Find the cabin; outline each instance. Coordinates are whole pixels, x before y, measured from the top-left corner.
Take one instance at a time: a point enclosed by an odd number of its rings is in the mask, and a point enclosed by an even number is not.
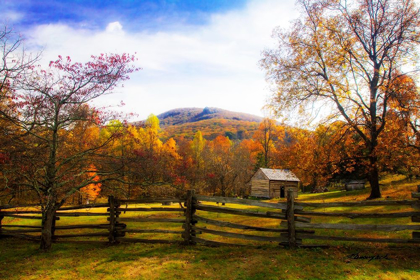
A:
[[[295,197],[297,197],[298,190],[298,186],[300,181],[296,176],[296,175],[289,170],[285,169],[276,169],[260,168],[253,176],[251,179],[251,196],[255,197],[264,198],[275,198],[279,197],[282,198],[286,197],[288,189],[292,188],[295,192]]]
[[[365,185],[366,181],[364,180],[350,180],[345,182],[345,190],[347,191],[360,190],[365,188]]]

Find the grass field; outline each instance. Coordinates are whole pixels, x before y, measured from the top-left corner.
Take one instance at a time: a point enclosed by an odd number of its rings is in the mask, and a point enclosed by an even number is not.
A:
[[[235,247],[231,246],[214,248],[199,245],[195,246],[135,244],[104,245],[61,243],[54,244],[51,252],[45,253],[38,250],[38,244],[27,241],[3,237],[0,241],[0,279],[173,279],[177,278],[188,279],[420,279],[420,245],[389,245],[385,244],[340,242],[328,243],[335,246],[325,249],[321,248],[289,250],[272,243],[263,243],[253,242],[254,247]],[[410,199],[412,193],[420,181],[409,182],[396,177],[389,177],[382,181],[384,199]],[[297,201],[325,202],[365,200],[370,189],[346,193],[341,191],[318,194],[300,194]],[[278,227],[278,220],[238,216],[216,213],[208,213],[206,217],[239,223],[268,227]],[[104,223],[105,218],[87,217],[70,218],[66,217],[59,221],[59,225],[91,222]],[[175,224],[128,224],[128,228],[156,228],[180,230],[182,226]],[[39,221],[4,218],[3,224],[20,223],[35,224]],[[371,236],[395,236],[409,238],[409,232],[388,234],[383,233],[373,234],[364,234]],[[368,211],[379,212],[390,211],[390,207],[371,207],[353,211]],[[236,242],[236,240],[203,234],[201,237],[218,241]],[[315,222],[350,222],[340,218],[336,219],[320,217]],[[383,223],[374,219],[358,219],[358,223]],[[409,219],[386,219],[399,224],[410,223]],[[166,238],[159,234],[143,234],[142,237],[155,238]],[[151,212],[140,215],[159,217],[160,213]],[[181,241],[180,235],[172,235],[168,238]],[[355,234],[351,232],[334,232],[346,236]],[[401,207],[393,207],[391,211],[408,210]],[[330,211],[344,211],[346,208],[334,208]],[[236,209],[249,207],[235,205]],[[251,208],[263,211],[265,209]],[[169,214],[175,216],[181,214]]]

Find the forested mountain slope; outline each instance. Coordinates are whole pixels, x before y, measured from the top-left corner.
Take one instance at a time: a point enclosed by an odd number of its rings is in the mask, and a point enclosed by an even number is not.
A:
[[[177,138],[182,136],[192,139],[195,133],[200,130],[206,139],[211,140],[215,138],[219,135],[223,135],[227,136],[231,139],[244,139],[251,138],[254,132],[257,130],[259,122],[261,122],[263,118],[258,116],[244,113],[239,113],[217,108],[207,108],[182,108],[174,109],[158,115],[157,114],[163,134],[162,136],[167,139],[172,137]],[[143,122],[139,122],[138,125],[142,125]]]

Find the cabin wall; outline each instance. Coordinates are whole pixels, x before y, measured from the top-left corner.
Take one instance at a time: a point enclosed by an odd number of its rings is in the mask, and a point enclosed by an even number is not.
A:
[[[295,193],[295,197],[297,197],[298,193],[298,182],[278,181],[270,181],[269,185],[270,191],[270,198],[277,198],[286,197],[287,195],[287,191],[291,188],[293,189]]]
[[[346,191],[350,191],[357,190],[365,189],[365,187],[364,183],[349,183],[345,185],[345,187]]]
[[[257,179],[253,178],[251,181],[251,196],[256,197],[261,197],[268,198],[269,196],[269,181],[265,179],[266,180]]]

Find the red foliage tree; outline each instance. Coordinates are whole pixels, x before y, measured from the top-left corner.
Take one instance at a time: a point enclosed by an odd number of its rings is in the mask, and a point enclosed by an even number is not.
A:
[[[98,182],[96,174],[89,176],[91,162],[101,158],[101,154],[112,138],[118,137],[118,133],[111,135],[106,139],[100,139],[96,141],[87,141],[88,145],[74,145],[69,149],[69,141],[78,139],[70,135],[72,130],[77,124],[86,123],[86,127],[104,125],[106,113],[88,106],[89,102],[113,90],[118,83],[128,79],[130,73],[139,70],[132,65],[136,57],[126,54],[114,54],[108,55],[102,54],[98,56],[92,56],[90,61],[86,63],[73,63],[69,57],[63,59],[60,55],[58,60],[52,61],[47,69],[32,67],[20,73],[13,83],[13,99],[18,109],[18,114],[8,116],[15,126],[26,134],[23,142],[16,143],[16,147],[25,145],[25,153],[16,151],[14,159],[18,166],[25,166],[25,169],[14,169],[23,176],[21,184],[31,189],[37,194],[42,207],[42,222],[41,249],[50,249],[52,240],[51,229],[54,215],[57,209],[65,203],[66,199],[81,189],[92,184],[96,184],[107,178],[103,175]],[[80,134],[79,141],[83,142],[84,134]]]

